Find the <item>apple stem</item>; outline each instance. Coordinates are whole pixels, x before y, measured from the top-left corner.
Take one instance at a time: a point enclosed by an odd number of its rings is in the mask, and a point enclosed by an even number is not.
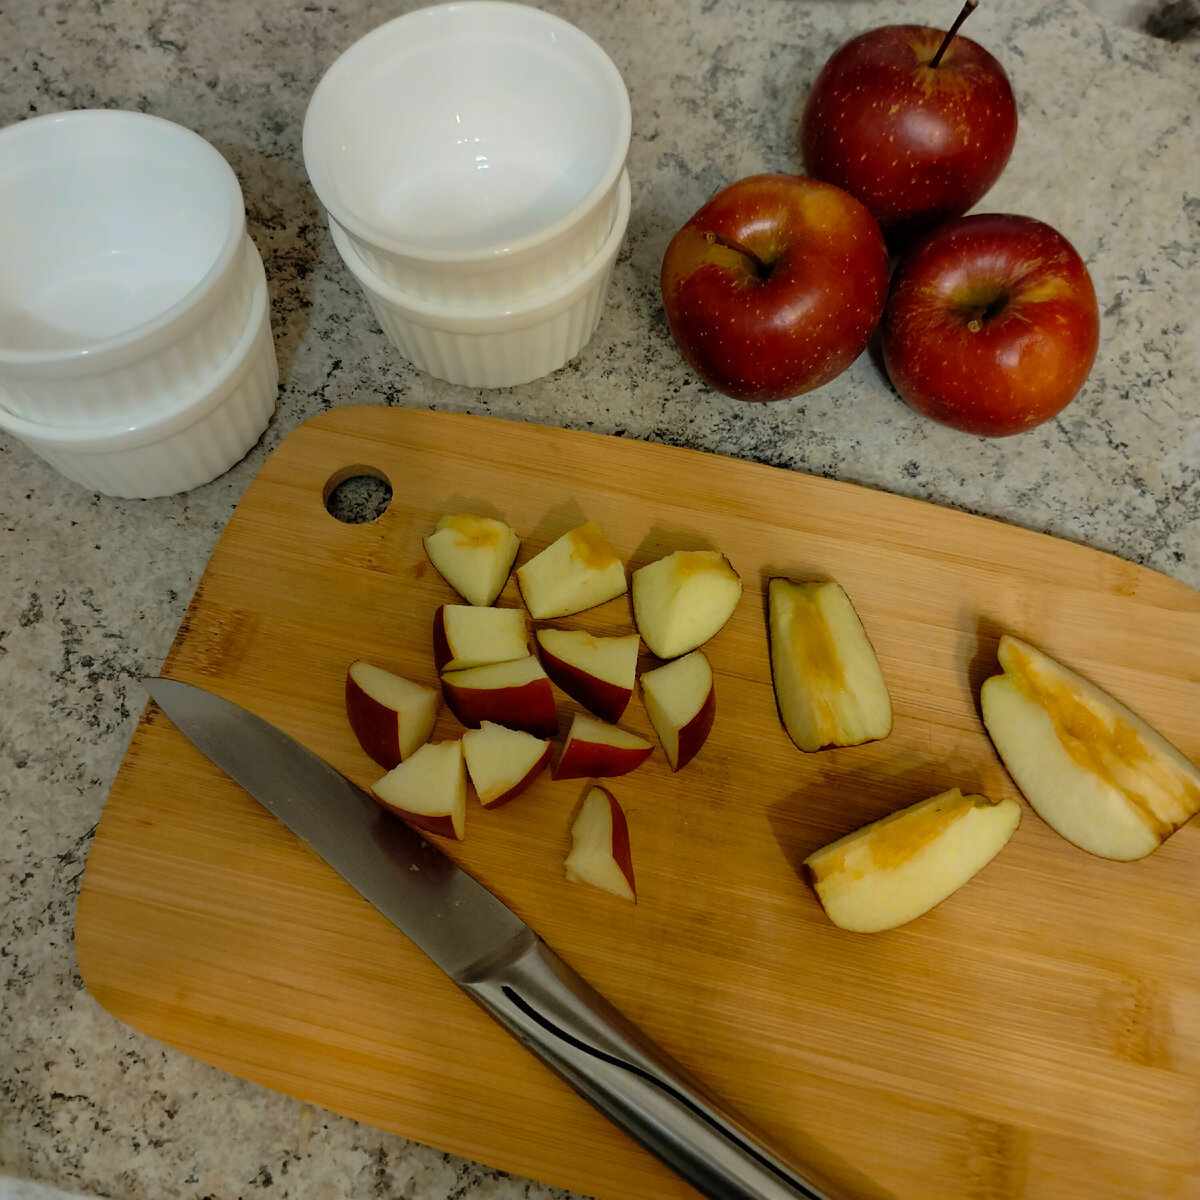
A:
[[[951,41],[963,23],[978,5],[979,0],[967,0],[943,40],[940,46],[928,65],[932,68],[937,68]]]
[[[975,333],[980,331],[983,326],[983,320],[988,310],[985,308],[981,307],[974,310],[968,320],[966,326],[969,331]]]
[[[770,273],[770,268],[768,264],[752,251],[736,240],[725,235],[705,230],[704,237],[711,244],[719,244],[744,255],[751,260],[756,274],[761,278],[767,277]]]

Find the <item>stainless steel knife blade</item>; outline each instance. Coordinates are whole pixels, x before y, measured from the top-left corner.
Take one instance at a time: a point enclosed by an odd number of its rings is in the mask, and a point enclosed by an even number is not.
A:
[[[154,700],[187,739],[307,844],[521,1042],[613,1121],[711,1200],[840,1200],[837,1196],[774,1149],[741,1118],[731,1113],[679,1064],[646,1037],[551,950],[515,913],[426,839],[294,739],[243,708],[194,685],[161,677],[142,681]],[[885,1195],[872,1186],[871,1197]]]

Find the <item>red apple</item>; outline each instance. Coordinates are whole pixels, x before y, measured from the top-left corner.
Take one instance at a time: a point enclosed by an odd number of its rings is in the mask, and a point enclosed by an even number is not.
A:
[[[620,719],[631,697],[635,682],[640,639],[637,634],[600,638],[584,631],[542,628],[536,634],[541,660],[548,675],[564,692],[604,721],[615,722]]]
[[[486,720],[478,728],[466,730],[461,739],[467,771],[483,808],[494,808],[508,802],[529,787],[550,761],[553,747],[549,740],[537,738],[523,731],[510,729]]]
[[[409,824],[433,834],[462,840],[465,828],[466,775],[461,741],[426,743],[372,786],[372,792],[379,802],[396,813]]]
[[[865,31],[839,48],[822,69],[808,98],[801,120],[801,146],[806,172],[846,190],[865,204],[894,245],[943,221],[964,214],[992,187],[1009,160],[1017,132],[1017,109],[1010,82],[998,60],[972,40],[954,35],[937,65],[931,65],[947,34],[925,26],[897,25]]]
[[[1001,437],[1031,429],[1059,413],[1080,390],[1092,366],[1098,345],[1099,317],[1093,284],[1082,258],[1062,235],[1040,221],[1017,215],[979,214],[949,222],[921,238],[898,263],[881,329],[881,346],[886,369],[898,393],[922,414],[962,431]]]
[[[363,750],[382,767],[389,770],[414,753],[431,736],[443,699],[436,690],[411,681],[358,659],[349,666],[345,683],[345,704],[348,720]]]
[[[639,736],[585,714],[577,714],[573,719],[563,751],[552,774],[555,780],[592,777],[610,777],[626,774],[642,764],[652,752],[652,744]]]
[[[672,238],[662,261],[660,284],[667,325],[683,357],[708,384],[727,395],[746,401],[771,401],[792,397],[826,384],[847,368],[864,351],[882,312],[887,290],[888,258],[882,235],[870,213],[847,192],[817,180],[778,174],[749,177],[729,186],[705,203]]]
[[[468,605],[443,604],[436,610],[433,625],[433,650],[435,666],[439,673],[525,657],[529,653],[525,615],[522,610]]]
[[[574,882],[585,882],[631,901],[636,901],[636,890],[627,822],[624,812],[615,798],[605,788],[593,787],[589,791],[572,826],[572,847],[565,864],[567,880]]]
[[[557,731],[557,715],[550,681],[537,658],[529,655],[521,659],[447,672],[440,678],[446,704],[462,724],[468,727],[477,727],[485,720],[530,733],[539,738],[552,737]]]
[[[713,672],[706,656],[699,649],[640,676],[643,701],[672,770],[677,772],[698,753],[711,731],[715,717],[715,696]]]

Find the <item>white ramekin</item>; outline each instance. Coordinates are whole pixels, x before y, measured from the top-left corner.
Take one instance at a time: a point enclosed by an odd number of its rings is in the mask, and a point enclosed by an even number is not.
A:
[[[458,306],[434,305],[401,292],[375,276],[357,254],[344,232],[331,220],[330,227],[337,250],[359,284],[386,337],[418,368],[445,381],[470,387],[491,388],[514,386],[548,375],[575,357],[592,338],[599,321],[630,215],[631,189],[627,174],[622,176],[617,217],[601,250],[585,268],[570,279],[533,300],[488,310],[464,310]]]

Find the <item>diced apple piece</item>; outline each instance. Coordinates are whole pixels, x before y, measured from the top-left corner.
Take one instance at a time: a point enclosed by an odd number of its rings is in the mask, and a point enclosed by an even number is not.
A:
[[[628,900],[636,902],[636,890],[626,816],[616,800],[604,787],[593,787],[587,794],[572,828],[572,848],[566,860],[566,876],[569,881],[588,883]]]
[[[1200,770],[1141,718],[1104,691],[1026,642],[1006,634],[1000,640],[999,661],[1004,673],[985,680],[980,696],[985,727],[1009,774],[1041,818],[1069,842],[1102,858],[1127,861],[1147,856],[1200,809]]]
[[[461,738],[466,765],[472,784],[483,807],[494,808],[508,802],[526,789],[549,763],[553,748],[550,740],[537,738],[523,731],[511,729],[489,721],[483,721],[479,728],[467,730]]]
[[[526,607],[533,618],[538,620],[559,618],[591,608],[625,593],[627,585],[623,564],[596,524],[588,523],[565,534],[517,570],[517,579]]]
[[[443,699],[437,691],[360,660],[349,665],[345,686],[345,706],[350,725],[364,751],[381,766],[389,770],[414,753],[431,736]]]
[[[853,605],[842,588],[834,582],[799,582],[775,577],[768,584],[770,655],[773,685],[783,725],[796,746],[808,753],[835,746],[852,746],[887,737],[892,727],[892,706],[876,655]]]
[[[730,619],[742,595],[742,582],[729,561],[716,550],[676,551],[637,570],[632,574],[632,599],[635,622],[649,650],[660,659],[673,659],[694,650],[712,638]]]
[[[424,539],[425,549],[432,564],[449,584],[471,605],[491,606],[502,591],[518,552],[520,540],[514,530],[500,520],[464,513],[443,516],[438,522],[434,533]]]
[[[465,832],[466,775],[461,740],[439,743],[426,743],[372,786],[372,791],[379,802],[396,813],[409,824],[433,834],[461,840]]]
[[[563,691],[602,720],[612,722],[619,720],[631,697],[635,682],[640,639],[638,635],[598,637],[585,631],[542,628],[536,634],[541,660],[548,675]]]
[[[687,764],[701,748],[711,731],[715,716],[715,694],[713,673],[708,660],[701,650],[697,650],[642,675],[640,679],[644,703],[672,770],[677,771]]]
[[[433,626],[433,644],[435,665],[439,673],[525,657],[529,652],[525,615],[522,610],[464,605],[442,605],[436,610]]]
[[[632,771],[649,757],[653,748],[651,743],[642,737],[601,721],[587,714],[575,714],[564,748],[552,775],[556,779],[619,776]]]
[[[854,831],[808,856],[803,866],[826,915],[839,927],[854,932],[876,932],[894,928],[918,917],[945,899],[986,866],[1008,842],[1020,821],[1020,804],[1008,797],[997,802],[980,795],[964,795],[956,788],[922,801]]]
[[[523,658],[445,673],[441,678],[443,694],[449,708],[463,725],[474,728],[486,720],[544,738],[551,737],[557,732],[558,722],[551,683],[537,658],[530,654]]]

